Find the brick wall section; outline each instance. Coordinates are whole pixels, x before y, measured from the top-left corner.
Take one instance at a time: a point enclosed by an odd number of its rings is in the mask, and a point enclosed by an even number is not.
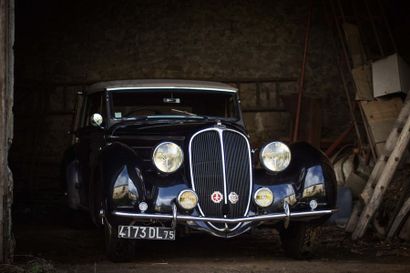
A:
[[[69,126],[71,116],[60,112],[71,110],[75,95],[81,84],[105,80],[140,78],[224,79],[253,78],[298,78],[303,54],[304,25],[308,9],[308,1],[300,0],[278,1],[267,0],[257,1],[240,1],[214,0],[208,1],[136,0],[131,1],[101,1],[93,4],[89,1],[52,1],[35,4],[27,1],[17,3],[16,55],[16,115],[16,137],[13,157],[19,161],[32,144],[27,144],[26,138],[35,133],[35,128],[39,123],[46,130],[31,138],[38,150],[28,161],[40,157],[56,163],[61,157],[63,148],[70,140],[65,134]],[[323,119],[322,138],[336,137],[348,124],[347,107],[335,64],[336,58],[321,6],[317,4],[314,9],[309,60],[306,70],[306,95],[323,99]],[[256,146],[270,138],[289,135],[290,125],[289,114],[284,112],[246,113],[245,119]],[[279,91],[274,84],[262,85],[260,105],[283,107],[280,96],[296,92],[296,83],[280,84]],[[256,107],[255,85],[242,85],[241,96],[244,107]],[[32,119],[33,112],[38,114],[40,108],[43,114],[40,120]],[[80,85],[66,87],[74,82]]]

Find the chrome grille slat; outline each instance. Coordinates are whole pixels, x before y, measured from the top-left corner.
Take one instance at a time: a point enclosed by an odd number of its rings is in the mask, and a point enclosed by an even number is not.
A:
[[[239,217],[246,216],[249,209],[252,186],[250,147],[246,136],[236,131],[230,129],[210,128],[198,132],[191,138],[189,146],[190,170],[193,189],[197,192],[199,199],[199,210],[203,216],[234,218]],[[216,204],[212,202],[210,196],[214,191],[220,191],[224,196],[224,201],[220,203]],[[235,205],[228,201],[228,196],[232,191],[239,195],[239,200]],[[225,226],[216,223],[210,225],[219,230],[224,230]],[[228,207],[228,214],[223,216],[223,206],[225,203]],[[227,225],[230,230],[237,228],[240,224],[235,225]]]
[[[235,191],[239,196],[239,200],[249,200],[249,180],[250,174],[247,145],[246,140],[239,134],[228,131],[223,133],[224,148],[226,172],[227,188],[228,194]],[[235,204],[228,202],[230,209],[230,217],[234,218],[243,216],[245,211],[247,210],[247,202],[239,202]]]
[[[197,186],[195,189],[203,208],[206,208],[206,214],[215,217],[223,217],[222,212],[219,208],[219,204],[213,203],[209,197],[210,196],[209,189],[215,189],[213,190],[223,192],[222,152],[219,143],[219,137],[217,131],[211,131],[207,133],[198,135],[196,141],[192,143],[191,149],[196,152],[192,152],[192,163],[191,167],[194,174],[201,174],[199,175],[195,175],[195,182]],[[208,146],[216,148],[209,150]]]

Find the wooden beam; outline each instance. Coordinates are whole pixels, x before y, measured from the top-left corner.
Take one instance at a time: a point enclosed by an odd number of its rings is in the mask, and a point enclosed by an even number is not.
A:
[[[12,47],[14,42],[14,0],[0,0],[0,128],[1,132],[0,137],[0,263],[8,263],[12,261],[13,249],[13,242],[11,234],[11,215],[12,193],[12,178],[10,170],[8,166],[8,151],[10,147],[12,138],[13,126],[12,108],[13,102],[13,75],[14,67]]]
[[[352,237],[354,240],[362,237],[366,230],[369,222],[380,205],[382,201],[383,196],[394,175],[399,163],[401,160],[410,140],[410,115],[407,120],[395,146],[382,172],[380,177],[374,190],[371,198],[369,202],[365,207],[361,215],[358,223],[352,235]]]

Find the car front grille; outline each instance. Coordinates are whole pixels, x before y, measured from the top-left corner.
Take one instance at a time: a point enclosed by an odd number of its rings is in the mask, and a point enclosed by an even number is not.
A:
[[[233,218],[245,216],[249,208],[250,198],[250,192],[252,185],[250,154],[250,147],[247,139],[243,134],[230,129],[210,128],[198,132],[192,137],[189,145],[191,176],[192,184],[194,189],[198,195],[199,201],[199,207],[203,216]],[[216,192],[223,194],[223,199],[219,203],[212,201],[211,195]],[[214,224],[213,226],[218,229],[222,229],[226,226],[222,224]],[[237,203],[232,197],[229,201],[229,195],[238,197]],[[229,225],[228,228],[233,229],[239,225]]]

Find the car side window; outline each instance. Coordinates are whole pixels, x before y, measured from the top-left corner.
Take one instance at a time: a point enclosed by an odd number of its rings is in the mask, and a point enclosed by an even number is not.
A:
[[[82,93],[83,92],[79,92],[76,97],[75,107],[74,111],[75,110],[74,116],[72,121],[71,130],[72,132],[76,132],[82,125],[82,114],[84,110],[84,97]]]
[[[90,126],[90,118],[93,113],[99,113],[103,115],[103,105],[102,100],[103,102],[102,92],[98,93],[97,93],[87,96],[85,110],[82,123],[83,125],[82,127]]]
[[[226,106],[225,117],[230,118],[228,117],[233,117],[237,115],[237,107],[235,99],[237,97],[231,97],[227,99]]]

